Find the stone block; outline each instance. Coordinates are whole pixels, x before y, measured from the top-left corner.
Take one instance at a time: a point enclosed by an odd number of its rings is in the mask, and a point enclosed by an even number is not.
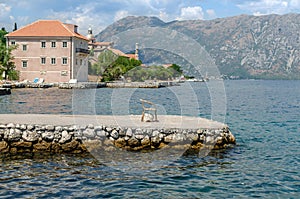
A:
[[[135,147],[140,145],[140,144],[139,140],[133,137],[131,137],[128,141],[128,145],[131,147]]]
[[[25,131],[24,133],[23,131],[22,138],[23,140],[29,142],[34,142],[38,141],[39,137],[40,137],[38,133],[30,131]]]
[[[117,130],[112,130],[112,132],[110,134],[111,137],[116,140],[117,139],[119,138],[119,134]]]
[[[72,140],[72,141],[65,144],[62,144],[61,147],[64,152],[71,152],[77,149],[78,143],[79,145],[78,141],[74,140]]]
[[[95,132],[91,129],[87,129],[83,131],[83,136],[87,137],[88,138],[94,138],[95,136]]]
[[[141,141],[142,146],[145,147],[150,146],[151,142],[151,141],[148,135],[146,135]]]
[[[67,131],[63,131],[61,135],[61,139],[59,141],[60,144],[63,144],[70,141],[72,138],[72,137]]]
[[[53,141],[54,137],[54,133],[52,132],[45,132],[43,133],[42,134],[42,139],[48,142],[49,142]]]
[[[17,142],[13,142],[9,145],[12,147],[21,148],[31,148],[33,144],[32,142],[24,141],[19,141]]]
[[[7,142],[3,141],[1,141],[0,144],[0,152],[1,152],[5,153],[9,151],[9,146]]]
[[[114,143],[115,146],[119,148],[121,148],[125,147],[127,143],[126,142],[124,138],[118,138]]]
[[[46,125],[45,129],[48,131],[54,131],[55,129],[56,128],[52,125]]]
[[[50,152],[51,150],[52,143],[46,142],[47,141],[43,141],[38,143],[37,143],[33,145],[33,152],[39,152],[43,151]]]

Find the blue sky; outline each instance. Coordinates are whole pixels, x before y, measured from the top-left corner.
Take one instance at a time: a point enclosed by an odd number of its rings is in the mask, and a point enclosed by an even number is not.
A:
[[[77,24],[81,33],[86,34],[88,28],[92,27],[95,35],[106,27],[116,21],[124,17],[132,15],[139,16],[156,16],[167,22],[174,20],[200,19],[207,20],[232,16],[243,14],[256,15],[273,14],[300,13],[300,0],[92,0],[88,1],[82,0],[0,0],[0,26],[5,27],[7,31],[11,31],[13,27],[14,22],[17,22],[19,28],[40,19],[57,19],[63,22]]]

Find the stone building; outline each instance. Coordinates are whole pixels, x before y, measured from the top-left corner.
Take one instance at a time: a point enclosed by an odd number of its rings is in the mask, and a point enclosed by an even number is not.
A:
[[[17,49],[12,52],[16,66],[16,70],[20,71],[20,81],[25,80],[32,81],[37,78],[44,80],[46,82],[67,82],[74,78],[82,82],[88,80],[88,58],[89,54],[88,45],[89,40],[84,36],[78,33],[78,26],[76,25],[63,23],[57,20],[39,20],[20,29],[12,32],[6,35],[7,43],[8,46],[13,45],[17,45]]]

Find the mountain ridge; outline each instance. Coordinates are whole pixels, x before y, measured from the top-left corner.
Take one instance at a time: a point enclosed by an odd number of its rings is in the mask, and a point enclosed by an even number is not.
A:
[[[300,79],[300,14],[291,13],[284,15],[267,15],[261,16],[245,15],[241,15],[225,18],[219,18],[211,20],[192,20],[164,22],[156,17],[143,17],[132,16],[124,18],[110,25],[96,36],[97,41],[104,41],[112,36],[124,31],[147,26],[166,28],[177,31],[186,35],[197,41],[212,57],[222,74],[229,76],[239,76],[243,78],[280,79]],[[152,58],[147,58],[147,56],[140,56],[145,59],[144,62],[162,61],[159,55],[161,52],[156,56],[152,56]],[[155,58],[157,60],[150,60]],[[151,54],[156,52],[152,51]]]

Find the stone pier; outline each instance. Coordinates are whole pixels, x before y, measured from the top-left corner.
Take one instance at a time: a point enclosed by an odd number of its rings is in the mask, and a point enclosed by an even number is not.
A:
[[[0,154],[7,153],[41,152],[50,153],[82,153],[102,150],[104,151],[119,150],[138,151],[147,152],[166,148],[183,149],[189,152],[199,152],[202,148],[217,149],[223,149],[235,144],[235,139],[233,135],[225,124],[197,117],[173,116],[159,116],[158,122],[141,122],[141,117],[136,115],[118,116],[96,115],[38,115],[0,114]]]
[[[3,95],[10,95],[11,93],[11,89],[9,88],[0,88],[0,96]]]

